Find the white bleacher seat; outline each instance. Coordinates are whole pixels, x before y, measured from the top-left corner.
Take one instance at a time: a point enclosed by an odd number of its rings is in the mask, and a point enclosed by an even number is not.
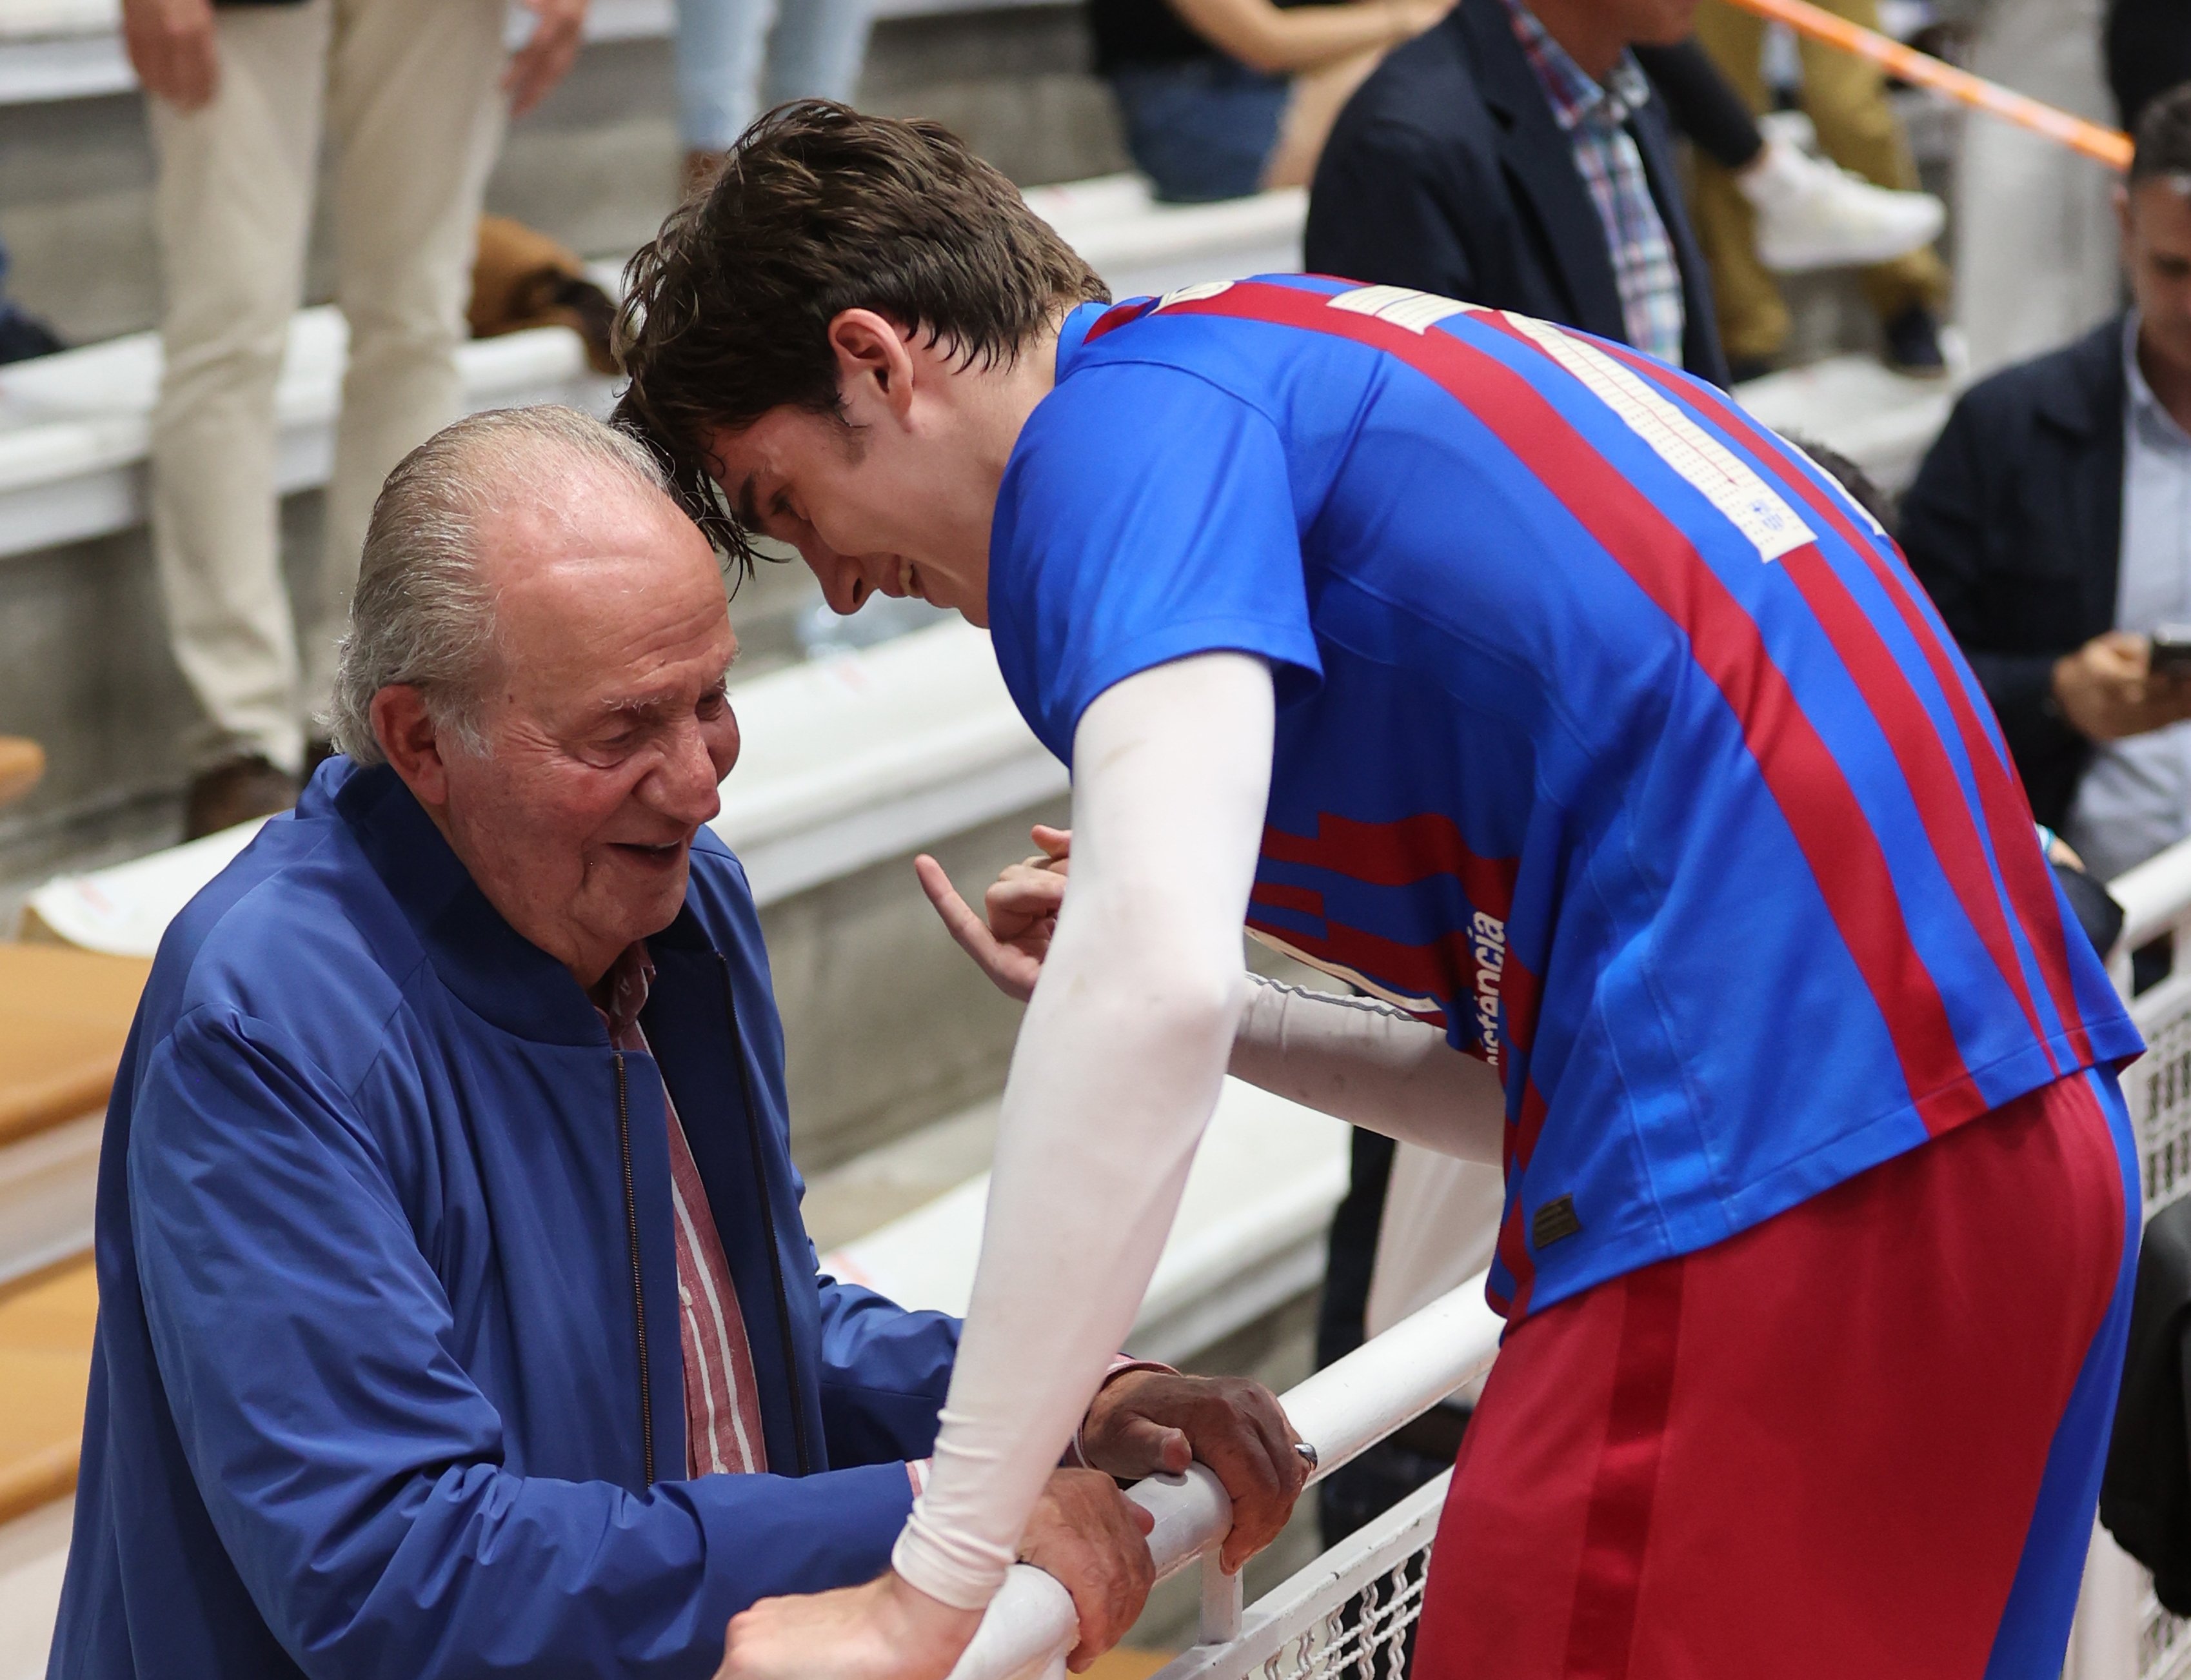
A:
[[[1735,396],[1754,417],[1783,434],[1815,440],[1840,452],[1864,470],[1882,491],[1895,496],[1906,488],[1943,424],[1966,376],[1960,337],[1952,332],[1944,335],[1952,371],[1948,379],[1921,380],[1896,374],[1870,356],[1844,355],[1754,379],[1736,388]]]
[[[1301,243],[1306,211],[1306,192],[1297,187],[1211,204],[1170,205],[1156,202],[1141,177],[1123,174],[1087,181],[1026,190],[1026,200],[1090,263],[1118,298],[1162,293],[1187,284],[1254,274],[1295,271],[1301,266]]]
[[[144,520],[146,434],[162,365],[157,336],[149,332],[0,367],[0,557],[129,529]],[[334,422],[346,356],[347,327],[338,310],[326,306],[302,310],[293,321],[276,401],[282,434],[276,478],[285,493],[322,484],[330,468]],[[555,400],[606,412],[611,384],[589,372],[579,339],[566,327],[545,327],[464,344],[458,353],[467,404],[474,409]]]
[[[723,785],[723,809],[712,825],[740,854],[764,905],[888,857],[901,856],[1064,791],[1067,775],[1028,732],[1004,690],[985,634],[955,618],[868,649],[832,656],[733,686],[744,742],[740,763]],[[151,957],[172,917],[249,841],[255,822],[103,870],[57,877],[31,894],[26,912],[36,933],[110,954]]]
[[[1344,1124],[1228,1077],[1189,1176],[1181,1204],[1128,1344],[1130,1352],[1169,1363],[1181,1363],[1315,1285],[1323,1274],[1324,1230],[1348,1183],[1348,1130]],[[876,1290],[902,1305],[965,1314],[980,1250],[989,1182],[985,1173],[935,1201],[822,1257],[824,1271]]]
[[[120,0],[0,0],[0,104],[24,104],[127,93],[136,82],[118,37]],[[674,32],[674,0],[592,0],[584,30],[589,43],[665,37]],[[1073,0],[874,0],[873,13],[878,18],[928,15],[1014,7],[1075,3]],[[531,26],[524,14],[514,10],[510,26],[513,43],[521,41]]]

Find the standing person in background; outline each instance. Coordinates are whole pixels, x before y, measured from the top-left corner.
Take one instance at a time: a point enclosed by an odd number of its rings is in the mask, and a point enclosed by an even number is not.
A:
[[[1900,534],[1905,554],[1990,699],[2039,822],[2057,829],[2103,881],[2191,834],[2191,684],[2153,669],[2148,636],[2164,624],[2191,621],[2191,83],[2154,100],[2143,116],[2127,184],[2116,196],[2134,308],[2067,347],[1997,373],[1962,396],[1905,498]]]
[[[1190,203],[1240,197],[1266,188],[1306,185],[1339,108],[1387,49],[1427,30],[1450,9],[1454,0],[1089,0],[1097,72],[1109,83],[1118,107],[1130,156],[1163,201]]]
[[[2109,0],[2104,26],[2104,54],[2108,83],[2121,126],[2133,133],[2151,100],[2191,77],[2191,16],[2179,0]]]
[[[1759,257],[1753,207],[1727,173],[1707,157],[1699,159],[1697,174],[1697,225],[1717,290],[1721,333],[1738,379],[1767,371],[1784,345],[1790,323],[1777,284]],[[1881,186],[1908,191],[1918,184],[1905,136],[1886,96],[1884,75],[1877,67],[1851,54],[1806,39],[1802,43],[1802,102],[1828,157]],[[1882,326],[1887,364],[1905,374],[1938,378],[1948,371],[1938,339],[1938,313],[1949,299],[1949,278],[1944,265],[1928,248],[1870,269],[1864,277],[1867,299]],[[1769,106],[1761,61],[1765,20],[1721,0],[1704,0],[1697,14],[1697,38],[1755,111]],[[1876,0],[1830,0],[1829,9],[1867,28],[1878,27]]]
[[[1315,272],[1416,289],[1570,326],[1625,344],[1723,386],[1728,378],[1712,309],[1710,282],[1682,202],[1665,106],[1629,49],[1636,43],[1676,44],[1688,35],[1696,0],[1469,0],[1431,31],[1388,56],[1342,111],[1316,174],[1305,241],[1306,267]]]
[[[536,26],[514,57],[504,49],[505,0],[309,0],[216,6],[212,0],[123,0],[124,38],[147,100],[157,168],[154,214],[163,288],[163,377],[151,428],[151,521],[156,558],[176,659],[208,717],[191,752],[185,833],[193,838],[290,806],[308,755],[304,720],[322,710],[332,692],[334,654],[373,500],[389,470],[462,408],[458,365],[484,187],[506,120],[534,106],[570,66],[579,45],[586,0],[525,0]],[[322,134],[333,141],[337,299],[349,327],[349,356],[326,502],[320,599],[302,643],[282,568],[277,510],[276,390],[292,318],[303,300],[304,267]]]
[[[2121,281],[2111,198],[2115,176],[2106,166],[2008,122],[1978,117],[1965,120],[1956,174],[1958,208],[1955,234],[1955,317],[1966,348],[1968,373],[1973,379],[2055,350],[2119,313]],[[2090,120],[2104,123],[2109,115],[2099,46],[2102,0],[1988,0],[1978,11],[1966,65],[1973,73]],[[2165,9],[2181,20],[2181,0],[2170,0]]]
[[[870,0],[676,0],[675,69],[684,158],[684,188],[687,194],[710,181],[739,135],[761,111],[790,100],[813,97],[851,104],[864,60],[870,25]]]

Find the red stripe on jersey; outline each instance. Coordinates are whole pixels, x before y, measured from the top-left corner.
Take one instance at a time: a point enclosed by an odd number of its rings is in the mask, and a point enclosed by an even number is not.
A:
[[[1105,311],[1090,327],[1082,342],[1091,343],[1118,327],[1140,317],[1156,307],[1156,299],[1141,298],[1118,304]]]
[[[1443,813],[1426,812],[1385,823],[1369,823],[1320,812],[1315,836],[1300,836],[1267,826],[1262,838],[1261,856],[1274,862],[1323,868],[1372,886],[1399,887],[1443,874],[1458,880],[1471,906],[1504,921],[1509,918],[1518,859],[1478,855],[1465,843],[1454,821]]]
[[[1251,904],[1293,912],[1321,919],[1325,915],[1323,894],[1310,889],[1257,880],[1251,891]]]
[[[1920,587],[1904,567],[1890,564],[1858,528],[1844,506],[1782,455],[1753,420],[1717,391],[1676,380],[1667,369],[1620,346],[1602,346],[1638,373],[1702,408],[1729,432],[1750,443],[1755,459],[1830,527],[1864,560],[1925,658],[1954,719],[1978,786],[1982,812],[2014,914],[2029,941],[2066,1034],[2081,1058],[2091,1057],[2090,1030],[2076,999],[2064,928],[2052,874],[2036,846],[2023,843],[2034,824],[2017,774],[1972,705]]]
[[[1329,305],[1329,295],[1248,281],[1210,298],[1181,301],[1174,310],[1262,321],[1349,339],[1391,355],[1444,388],[1525,464],[1573,517],[1686,634],[1693,658],[1724,697],[1875,1003],[1923,1125],[1936,1132],[1985,1109],[1964,1063],[1937,985],[1910,938],[1884,851],[1855,794],[1764,646],[1757,626],[1684,536],[1629,480],[1582,441],[1552,404],[1519,373],[1448,332],[1419,332]]]

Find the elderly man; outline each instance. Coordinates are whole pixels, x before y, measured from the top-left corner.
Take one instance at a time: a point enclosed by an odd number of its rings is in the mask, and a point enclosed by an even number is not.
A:
[[[862,1580],[881,1570],[920,1482],[958,1344],[959,1324],[817,1275],[788,1145],[781,1042],[754,904],[738,863],[703,829],[740,743],[724,681],[737,648],[714,559],[642,447],[578,413],[544,408],[475,417],[423,445],[392,475],[374,512],[332,719],[341,758],[178,919],[156,963],[117,1085],[103,1159],[97,1244],[102,1304],[69,1570],[51,1672],[59,1676],[701,1675],[714,1666],[729,1616],[762,1596]],[[1082,1420],[1083,1466],[1053,1472],[1022,1554],[1063,1580],[1079,1607],[1085,1660],[1130,1623],[1151,1578],[1140,1522],[1109,1479],[1202,1458],[1232,1488],[1249,1543],[1275,1533],[1299,1487],[1284,1418],[1266,1390],[1122,1365]]]

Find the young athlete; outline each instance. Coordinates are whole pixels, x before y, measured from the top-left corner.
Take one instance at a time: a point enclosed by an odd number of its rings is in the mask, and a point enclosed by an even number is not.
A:
[[[1418,1676],[2052,1676],[2058,1669],[2090,1524],[2122,1335],[2137,1195],[2114,1067],[2141,1045],[2056,891],[1982,695],[1889,543],[1821,473],[1708,387],[1613,345],[1429,295],[1297,276],[1209,285],[1105,309],[1100,285],[998,176],[937,128],[790,106],[748,133],[707,202],[680,212],[635,264],[627,415],[672,458],[695,511],[735,554],[761,533],[797,546],[840,612],[874,593],[921,595],[989,627],[1007,684],[1034,732],[1074,770],[1071,887],[1044,952],[974,938],[1002,977],[1034,985],[1007,1088],[984,1250],[932,1477],[883,1579],[846,1592],[764,1603],[731,1626],[727,1675],[942,1676],[1005,1571],[1027,1506],[1135,1313],[1228,1061],[1354,1121],[1506,1167],[1508,1204],[1492,1286],[1510,1330],[1465,1446],[1436,1549],[1415,1664]],[[1243,920],[1404,1013],[1258,991],[1241,971]],[[1503,1136],[1478,1122],[1475,1062],[1504,1086]]]

